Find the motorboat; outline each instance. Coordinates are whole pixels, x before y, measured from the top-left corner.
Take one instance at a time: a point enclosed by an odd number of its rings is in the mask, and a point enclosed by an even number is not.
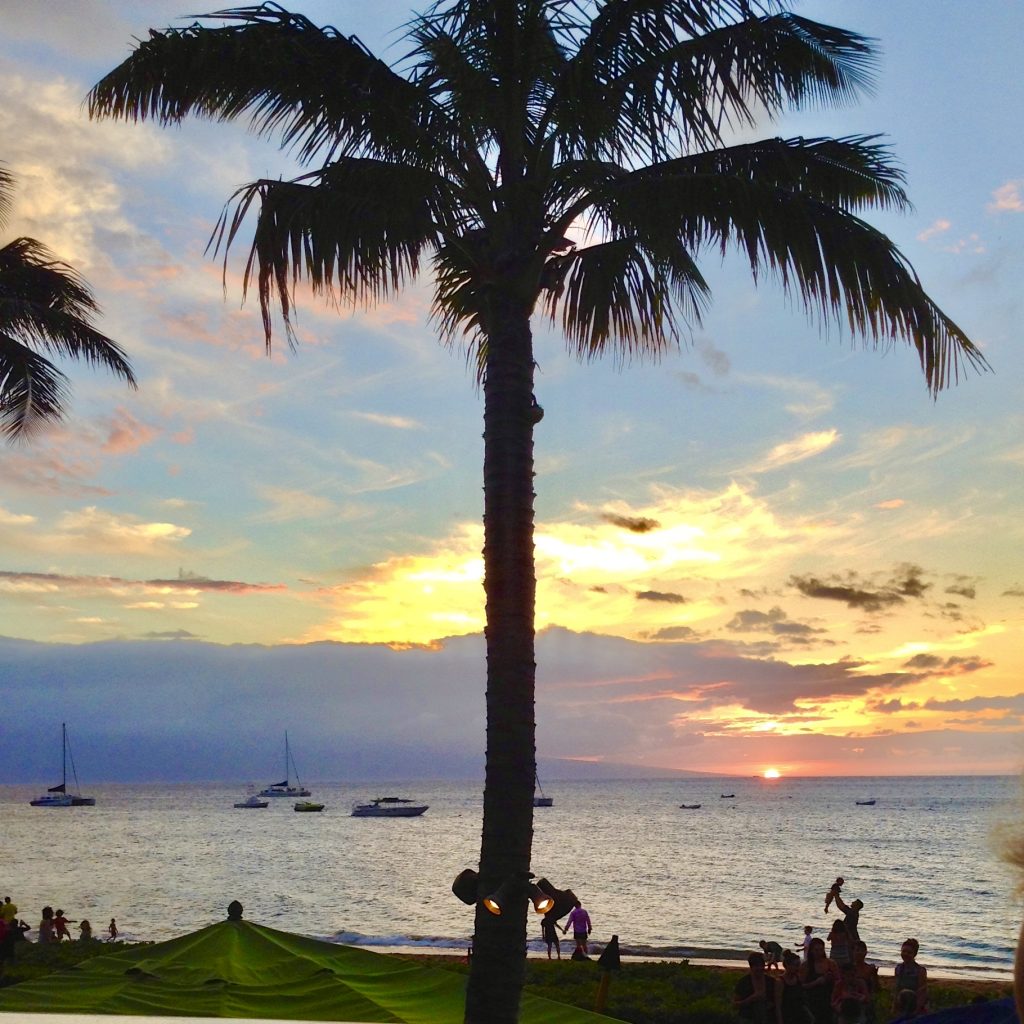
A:
[[[62,723],[62,783],[48,789],[45,794],[30,801],[31,806],[44,807],[94,806],[96,802],[95,798],[80,795],[77,774],[67,735],[66,723]],[[70,759],[74,784],[74,793],[67,793],[67,766]]]
[[[680,807],[682,809],[686,809],[690,810],[695,809],[700,809],[702,805],[699,803],[695,804],[681,804]]]
[[[875,799],[871,799],[867,800],[861,800],[855,801],[856,805],[861,806],[873,806],[877,803]]]
[[[271,784],[259,792],[258,796],[269,798],[286,798],[307,797],[311,795],[311,791],[301,785],[289,745],[287,730],[285,736],[285,779],[278,783]],[[295,774],[296,784],[291,786],[290,780],[292,771]]]
[[[257,794],[252,794],[243,801],[236,802],[232,805],[236,808],[247,809],[266,809],[269,805],[269,800],[261,799]]]
[[[300,800],[295,803],[293,809],[297,812],[322,812],[326,808],[324,804],[306,800]]]
[[[421,805],[415,804],[409,799],[390,796],[380,797],[368,802],[354,804],[350,815],[358,817],[413,817],[421,815],[428,809],[428,805]]]
[[[538,777],[535,772],[535,794],[533,798],[533,807],[537,808],[542,807],[549,807],[553,806],[553,797],[545,795],[542,788]]]
[[[735,794],[733,793],[730,793],[726,794],[720,794],[720,797],[724,799],[730,799],[735,798]]]

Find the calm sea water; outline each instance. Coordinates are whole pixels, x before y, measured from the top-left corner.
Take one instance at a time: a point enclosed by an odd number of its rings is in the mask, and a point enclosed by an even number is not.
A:
[[[991,828],[1018,813],[1019,781],[1008,777],[781,779],[697,777],[683,781],[551,782],[545,785],[556,805],[536,812],[533,869],[559,887],[574,889],[592,914],[598,942],[617,934],[624,949],[651,956],[713,955],[710,950],[750,950],[761,937],[795,946],[806,923],[827,934],[822,895],[837,874],[845,876],[844,898],[864,900],[860,929],[875,962],[894,964],[904,937],[919,937],[922,961],[937,974],[1008,978],[1021,910],[1011,875],[993,850]],[[241,784],[87,786],[98,806],[66,809],[32,809],[27,787],[0,787],[0,896],[10,893],[33,928],[43,905],[61,906],[72,919],[89,918],[98,933],[114,915],[125,938],[163,940],[221,919],[228,901],[239,899],[249,920],[308,935],[378,947],[421,945],[465,947],[472,928],[472,912],[450,894],[450,882],[478,853],[481,799],[479,784],[416,782],[358,789],[338,784],[312,784],[314,796],[328,805],[322,814],[295,814],[289,800],[272,801],[267,811],[234,810],[231,803],[245,795]],[[348,815],[352,801],[386,793],[415,797],[431,805],[424,817],[404,820],[358,819]],[[700,810],[681,810],[680,803],[701,803]]]

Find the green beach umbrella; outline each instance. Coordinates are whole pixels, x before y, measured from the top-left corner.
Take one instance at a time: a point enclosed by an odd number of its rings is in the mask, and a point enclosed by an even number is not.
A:
[[[463,1024],[466,978],[461,974],[372,951],[314,940],[241,920],[229,919],[173,940],[97,957],[45,977],[0,989],[0,1012],[32,1012],[279,1019],[360,1022],[405,1022],[409,1024]],[[520,1016],[521,1024],[598,1024],[611,1018],[524,993]]]

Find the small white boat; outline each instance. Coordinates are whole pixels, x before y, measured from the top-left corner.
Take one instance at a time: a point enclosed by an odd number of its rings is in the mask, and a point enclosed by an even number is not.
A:
[[[67,736],[66,723],[62,723],[62,783],[48,789],[46,793],[30,801],[30,805],[36,807],[53,807],[94,806],[96,802],[95,798],[80,795],[77,773],[71,753]],[[67,792],[67,763],[70,758],[75,786],[75,791],[72,795]]]
[[[553,797],[545,795],[540,783],[539,778],[535,772],[535,794],[533,798],[533,805],[535,808],[544,807],[549,807],[553,806]]]
[[[293,809],[297,812],[322,812],[325,806],[324,804],[311,801],[302,800],[296,802]]]
[[[252,794],[243,801],[233,803],[234,808],[249,809],[263,809],[269,807],[269,800],[261,799],[257,794]]]
[[[268,786],[259,792],[259,797],[276,798],[283,797],[287,798],[306,797],[311,796],[311,791],[302,786],[290,750],[287,730],[285,736],[285,760],[286,776],[283,781]],[[290,785],[290,775],[293,770],[296,777],[296,785]]]
[[[416,805],[409,799],[394,797],[381,797],[368,802],[354,804],[351,812],[352,816],[363,817],[413,817],[421,815],[428,809],[428,805]]]

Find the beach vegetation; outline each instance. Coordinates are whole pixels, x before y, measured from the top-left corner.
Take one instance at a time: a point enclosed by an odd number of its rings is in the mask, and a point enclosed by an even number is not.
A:
[[[244,246],[243,290],[257,293],[268,351],[276,329],[293,344],[295,303],[302,288],[354,308],[384,302],[429,269],[435,324],[444,343],[464,346],[484,396],[484,580],[486,663],[486,755],[478,897],[528,876],[531,864],[535,754],[534,434],[544,414],[535,394],[534,316],[551,322],[582,362],[608,354],[620,363],[661,357],[702,322],[712,292],[698,261],[737,251],[757,281],[770,276],[805,310],[878,348],[906,342],[915,351],[933,396],[985,359],[964,332],[929,297],[903,253],[862,214],[908,208],[902,174],[878,136],[753,139],[752,130],[794,108],[848,102],[871,85],[874,49],[870,39],[796,15],[775,0],[440,0],[407,24],[405,57],[387,65],[355,37],[272,3],[224,10],[149,35],[90,91],[90,115],[175,126],[188,117],[241,122],[256,135],[275,139],[302,167],[290,180],[268,177],[242,184],[229,200],[210,242],[227,263],[229,251]],[[472,1024],[513,1024],[526,974],[526,889],[522,884],[496,916],[477,903],[465,1019]]]
[[[71,266],[57,259],[44,244],[30,237],[18,237],[0,246],[0,433],[9,441],[26,439],[34,429],[63,419],[69,402],[69,380],[52,360],[56,358],[77,360],[103,367],[134,388],[136,380],[128,358],[119,345],[94,327],[100,309],[88,285]],[[4,229],[12,204],[15,179],[8,169],[0,164],[0,229]]]

